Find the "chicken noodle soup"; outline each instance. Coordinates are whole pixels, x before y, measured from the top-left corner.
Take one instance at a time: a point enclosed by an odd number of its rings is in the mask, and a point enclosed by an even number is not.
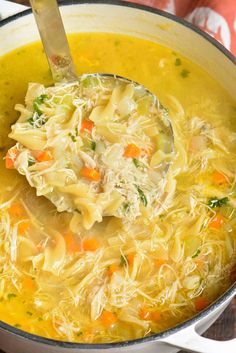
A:
[[[132,222],[128,218],[104,217],[103,221],[86,230],[81,223],[81,213],[74,216],[67,212],[58,212],[47,198],[36,196],[35,191],[15,169],[5,169],[5,164],[11,161],[4,158],[14,142],[6,137],[11,132],[10,125],[20,117],[14,111],[14,104],[23,103],[29,82],[40,82],[46,87],[52,83],[45,57],[39,43],[18,49],[0,59],[1,74],[0,83],[1,152],[0,193],[0,319],[14,326],[32,333],[55,339],[79,342],[112,342],[138,338],[162,331],[192,316],[205,308],[234,282],[235,267],[236,235],[235,209],[236,203],[235,189],[236,147],[236,105],[220,85],[198,67],[170,49],[140,39],[113,34],[87,34],[71,35],[70,44],[79,74],[83,72],[112,72],[143,84],[160,98],[161,103],[168,109],[174,131],[176,153],[168,174],[164,189],[165,201],[161,204],[162,212],[151,218],[144,205],[142,217],[136,217]],[[42,163],[51,156],[49,152],[38,156]],[[61,155],[65,147],[61,142]],[[30,158],[27,163],[34,165]]]
[[[163,211],[161,205],[164,201],[165,175],[173,156],[173,136],[166,110],[161,107],[155,96],[151,95],[143,86],[119,78],[86,75],[81,77],[79,83],[65,84],[47,88],[40,84],[30,84],[25,100],[26,106],[19,104],[15,108],[21,112],[20,117],[13,126],[9,137],[19,142],[9,150],[6,157],[6,167],[10,169],[16,168],[21,174],[25,175],[31,186],[36,187],[38,196],[43,195],[50,199],[56,206],[58,211],[75,211],[81,214],[81,222],[86,229],[91,228],[95,222],[101,222],[104,216],[113,216],[126,219],[131,221],[145,213],[152,219]]]

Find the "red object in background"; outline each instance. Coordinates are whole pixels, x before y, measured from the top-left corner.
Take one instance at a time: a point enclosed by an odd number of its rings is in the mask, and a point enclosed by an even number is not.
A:
[[[154,7],[168,12],[184,18],[209,34],[224,45],[229,50],[236,56],[236,0],[130,0],[133,2]]]

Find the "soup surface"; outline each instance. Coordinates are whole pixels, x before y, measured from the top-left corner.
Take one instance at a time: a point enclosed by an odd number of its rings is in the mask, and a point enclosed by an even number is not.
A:
[[[143,84],[157,95],[163,105],[168,109],[174,131],[176,156],[169,171],[165,187],[165,200],[161,214],[151,220],[148,212],[132,222],[113,217],[105,217],[103,221],[95,224],[88,230],[84,229],[80,221],[68,213],[58,213],[53,205],[43,197],[37,197],[33,188],[14,170],[6,170],[4,157],[14,142],[7,137],[11,125],[19,117],[14,110],[15,103],[23,103],[29,81],[50,85],[52,81],[45,56],[39,43],[20,48],[0,59],[0,114],[1,126],[0,145],[1,149],[0,182],[0,319],[18,328],[39,335],[55,339],[79,342],[111,342],[138,338],[162,331],[192,316],[212,302],[234,281],[236,246],[236,221],[235,217],[236,197],[235,175],[236,167],[236,105],[220,85],[198,67],[180,55],[154,43],[135,38],[112,34],[90,34],[70,35],[70,45],[78,73],[106,72],[118,74]]]

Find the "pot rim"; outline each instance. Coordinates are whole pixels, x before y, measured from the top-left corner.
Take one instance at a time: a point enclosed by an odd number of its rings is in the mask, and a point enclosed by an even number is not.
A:
[[[199,321],[205,318],[226,302],[228,300],[236,293],[236,281],[227,291],[205,309],[187,320],[171,328],[156,334],[142,338],[119,342],[94,344],[78,343],[51,339],[29,333],[3,322],[0,319],[0,329],[12,333],[25,339],[56,347],[87,350],[92,349],[105,349],[129,347],[134,345],[153,342],[164,338],[176,333],[181,330],[195,324]],[[220,43],[217,41],[207,33],[202,31],[194,25],[181,18],[161,10],[144,5],[117,0],[60,0],[59,2],[60,6],[85,5],[94,5],[98,4],[105,5],[112,5],[137,9],[152,13],[169,19],[193,31],[208,41],[228,58],[232,63],[236,65],[236,57]],[[31,8],[0,21],[0,28],[7,24],[32,13]]]

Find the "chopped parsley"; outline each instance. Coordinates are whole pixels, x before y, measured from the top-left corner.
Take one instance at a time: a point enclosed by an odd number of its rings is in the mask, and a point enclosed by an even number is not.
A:
[[[141,167],[143,164],[136,158],[134,158],[132,159],[135,166],[137,168]]]
[[[41,116],[43,113],[40,108],[40,105],[44,103],[47,98],[47,95],[45,94],[43,94],[39,96],[34,100],[33,105],[33,107],[35,111],[38,115],[39,116]]]
[[[192,258],[194,258],[198,257],[199,253],[200,255],[201,250],[199,249],[197,249],[192,256]]]
[[[189,75],[190,73],[191,72],[185,69],[183,69],[180,74],[183,78],[187,78]]]
[[[176,58],[175,62],[175,66],[179,66],[183,63],[182,62],[180,58]]]
[[[21,325],[17,323],[17,324],[14,325],[14,327],[19,328],[21,327]]]
[[[229,203],[229,198],[227,197],[221,198],[223,199],[219,199],[215,197],[214,198],[210,198],[208,201],[207,205],[211,207],[211,208],[215,208],[220,207],[224,205],[227,205],[228,201]]]
[[[146,208],[147,205],[147,199],[144,193],[140,187],[136,185],[135,186],[138,192],[139,196],[139,197],[141,201]]]
[[[84,333],[81,331],[76,334],[77,336],[78,337],[82,335]]]
[[[77,141],[76,136],[71,133],[69,133],[69,135],[71,138],[72,142],[76,142]]]
[[[38,319],[39,322],[43,321],[43,319],[44,318],[40,317]]]
[[[34,115],[32,117],[27,120],[30,125],[34,127],[32,128],[39,128],[43,126],[46,122],[46,119],[41,116],[38,115],[38,113],[34,113]]]
[[[30,167],[36,163],[34,159],[31,157],[29,157],[28,160],[28,167]]]
[[[123,203],[123,207],[124,213],[125,215],[128,211],[129,212],[130,207],[130,203],[126,202],[128,203]]]
[[[7,297],[9,301],[10,299],[11,301],[11,299],[16,297],[17,295],[13,293],[8,293]]]
[[[127,266],[127,260],[125,256],[123,255],[121,255],[120,260],[120,266]]]
[[[28,311],[25,313],[30,316],[34,315],[33,314],[32,312]]]
[[[96,149],[96,142],[95,141],[91,141],[91,148],[94,152]]]

